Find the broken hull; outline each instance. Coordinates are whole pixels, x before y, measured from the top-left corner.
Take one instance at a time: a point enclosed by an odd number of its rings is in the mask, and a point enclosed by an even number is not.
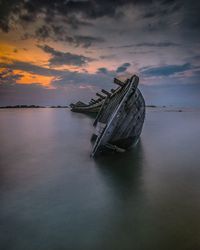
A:
[[[95,103],[91,105],[87,105],[83,103],[79,104],[80,105],[74,104],[70,104],[71,110],[72,112],[85,113],[98,113],[101,108],[102,104],[103,106],[104,100],[101,101],[97,103]]]
[[[91,99],[88,104],[86,104],[80,101],[74,104],[70,104],[71,111],[92,114],[97,114],[94,122],[94,126],[96,129],[95,133],[92,136],[90,140],[94,142],[94,146],[91,155],[93,157],[103,152],[108,152],[112,151],[123,152],[133,145],[137,143],[139,139],[142,129],[145,116],[145,102],[143,97],[141,93],[137,87],[139,82],[139,76],[134,75],[130,78],[128,78],[124,81],[118,78],[114,78],[114,83],[118,85],[117,89],[112,89],[109,91],[102,89],[101,92],[103,93],[95,93],[100,98],[96,99]]]
[[[100,104],[100,105],[94,107],[90,107],[86,108],[88,107],[81,108],[83,107],[79,107],[77,108],[78,107],[71,108],[72,113],[73,112],[82,113],[95,113],[97,114],[101,108],[101,106],[104,104]]]
[[[107,151],[116,151],[123,152],[129,148],[138,141],[141,133],[144,121],[145,115],[145,102],[143,97],[141,93],[137,87],[139,80],[138,76],[133,76],[129,81],[122,89],[111,98],[106,100],[100,111],[94,124],[96,127],[96,141],[95,141],[91,156],[96,156],[101,153]]]

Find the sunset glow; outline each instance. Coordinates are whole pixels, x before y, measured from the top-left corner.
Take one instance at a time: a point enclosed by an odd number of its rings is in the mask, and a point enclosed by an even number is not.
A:
[[[51,85],[51,81],[55,78],[53,77],[45,76],[34,74],[29,73],[24,71],[17,70],[13,70],[14,74],[21,75],[20,79],[16,81],[19,84],[39,84],[46,87],[50,87]]]
[[[49,88],[49,94],[52,89],[58,90],[54,99],[59,104],[67,101],[62,97],[65,92],[69,103],[83,94],[83,99],[89,98],[93,91],[97,91],[102,88],[108,89],[112,87],[113,77],[128,74],[137,74],[140,78],[140,85],[149,102],[160,102],[161,99],[170,104],[168,99],[161,87],[170,89],[173,84],[179,87],[178,96],[186,92],[191,93],[188,97],[192,100],[199,88],[200,57],[199,30],[200,25],[198,9],[199,3],[194,0],[192,5],[185,1],[140,1],[117,1],[113,4],[108,1],[55,1],[51,2],[41,1],[40,6],[31,0],[25,1],[19,0],[7,6],[6,1],[1,1],[0,6],[3,14],[0,18],[0,93],[7,93],[7,98],[3,94],[1,99],[2,105],[10,103],[8,91],[16,92],[16,101],[23,102],[23,95],[20,96],[20,91],[24,91],[24,85],[30,96],[30,103],[35,102],[30,93],[33,85],[37,86],[38,96]],[[180,106],[186,96],[180,97]],[[171,93],[175,99],[175,92]],[[51,8],[51,14],[47,13]]]

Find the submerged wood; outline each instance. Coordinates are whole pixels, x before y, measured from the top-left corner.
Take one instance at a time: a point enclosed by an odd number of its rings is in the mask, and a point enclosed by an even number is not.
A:
[[[123,152],[133,145],[137,143],[139,139],[142,129],[144,121],[145,115],[145,102],[143,97],[139,89],[138,90],[139,76],[134,75],[129,79],[123,82],[115,77],[114,82],[121,86],[114,90],[112,89],[110,94],[108,91],[102,90],[103,93],[107,92],[107,98],[102,98],[99,94],[100,98],[95,101],[91,102],[87,104],[80,102],[75,103],[77,104],[71,104],[71,110],[75,112],[85,112],[92,113],[99,111],[94,122],[94,126],[96,130],[94,135],[92,136],[93,140],[95,138],[94,146],[92,151],[91,156],[94,157],[104,152],[110,151]]]

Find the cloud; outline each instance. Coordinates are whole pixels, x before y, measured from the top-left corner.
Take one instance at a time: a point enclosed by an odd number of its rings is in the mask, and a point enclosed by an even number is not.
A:
[[[62,41],[67,42],[73,46],[75,47],[79,47],[88,48],[91,46],[101,43],[105,42],[105,39],[102,38],[97,36],[75,35],[66,35],[66,28],[64,24],[60,25],[53,25],[46,24],[41,26],[36,29],[34,34],[25,33],[27,34],[22,38],[26,39],[32,37],[37,39],[40,41],[52,40],[57,41]]]
[[[116,57],[116,54],[110,54],[106,55],[102,55],[98,58],[105,60],[103,59],[112,59]]]
[[[68,23],[73,28],[77,28],[81,25],[85,25],[85,22],[79,21],[76,15],[80,15],[91,19],[100,17],[105,16],[111,16],[115,15],[116,9],[119,6],[124,5],[122,1],[115,1],[115,3],[103,1],[93,1],[85,0],[87,1],[77,0],[78,1],[68,0],[70,1],[62,0],[49,1],[31,0],[27,1],[21,0],[15,0],[11,1],[1,1],[0,4],[1,13],[0,14],[0,27],[4,32],[8,32],[13,25],[12,21],[16,15],[18,16],[18,20],[24,22],[30,22],[36,20],[39,15],[42,14],[43,20],[47,23],[52,23],[58,15],[64,17]],[[124,1],[125,3],[130,1]]]
[[[0,63],[0,67],[3,68],[5,68],[9,70],[20,70],[25,71],[30,73],[35,74],[46,76],[59,76],[60,72],[62,72],[62,71],[47,68],[36,65],[26,62],[14,60],[13,59],[12,63]],[[66,69],[64,72],[67,72]]]
[[[70,15],[72,16],[68,16],[67,19],[67,23],[71,28],[76,30],[80,28],[81,27],[85,26],[86,28],[86,26],[90,27],[94,25],[92,23],[79,18],[74,15]]]
[[[1,64],[0,65],[4,70],[1,74],[0,77],[2,83],[15,83],[23,76],[19,74],[14,74],[13,70],[18,70],[27,72],[33,74],[44,76],[51,76],[52,78],[51,85],[57,87],[62,86],[73,85],[88,84],[101,87],[106,87],[113,82],[113,77],[118,73],[124,73],[130,65],[130,63],[125,63],[120,66],[115,70],[110,70],[104,67],[98,69],[96,73],[91,74],[87,72],[80,73],[80,72],[66,70],[62,70],[47,68],[42,67],[28,63],[24,62],[16,61],[11,62],[13,63]],[[199,67],[191,65],[190,63],[186,63],[179,65],[168,65],[153,67],[144,67],[139,69],[141,77],[141,81],[145,81],[146,78],[153,77],[160,77],[162,76],[168,78],[169,76],[177,79],[177,73],[179,77],[184,75],[184,81],[191,81],[196,82],[199,78]],[[159,79],[156,84],[162,84]]]
[[[40,0],[2,0],[0,4],[0,33],[12,31],[9,35],[3,34],[2,39],[10,45],[15,43],[17,53],[9,51],[2,52],[10,58],[25,58],[23,48],[28,49],[29,59],[34,50],[33,46],[40,40],[40,48],[48,54],[49,64],[43,67],[37,66],[44,63],[43,53],[36,53],[33,59],[38,58],[38,65],[15,60],[5,66],[8,71],[1,76],[1,83],[11,83],[20,82],[22,71],[43,76],[51,76],[51,84],[56,88],[83,85],[106,86],[112,82],[113,76],[117,73],[123,73],[132,68],[128,62],[132,64],[134,59],[134,67],[141,71],[141,82],[145,79],[147,84],[150,79],[156,80],[157,85],[174,80],[187,81],[188,85],[192,81],[199,82],[199,72],[197,68],[194,73],[194,66],[199,65],[199,37],[200,17],[199,12],[200,2],[196,0],[163,0],[159,1],[139,0],[56,0],[52,1]],[[92,57],[98,58],[98,63],[93,64],[93,75],[83,71],[84,66],[94,60]],[[83,73],[61,70],[62,65],[69,65],[80,67]],[[26,38],[32,38],[28,41],[18,41],[19,36]],[[66,46],[67,50],[59,51],[62,46]]]
[[[43,40],[44,41],[48,38],[50,37],[50,30],[48,26],[46,25],[42,25],[42,26],[37,29],[36,29],[35,33],[35,37],[39,39],[39,40]]]
[[[158,47],[163,48],[161,47],[166,47],[181,46],[179,45],[181,44],[172,42],[166,41],[162,42],[145,42],[141,43],[129,44],[118,46],[113,46],[107,47],[111,49],[122,48],[130,48],[145,47]]]
[[[47,45],[38,45],[38,47],[42,49],[44,52],[48,53],[52,56],[49,61],[49,65],[52,66],[70,65],[78,66],[82,66],[94,60],[94,59],[80,55],[74,54],[67,52],[63,52],[56,50],[53,48]]]
[[[93,93],[102,88],[109,89],[113,87],[113,78],[117,71],[111,71],[106,68],[99,68],[97,72],[93,74],[85,73],[73,72],[65,70],[59,70],[42,67],[25,62],[13,61],[12,63],[0,65],[4,69],[0,76],[0,105],[32,104],[39,105],[55,105],[60,104],[65,105],[67,96],[67,103],[80,99],[87,101],[92,97]],[[188,63],[184,64],[178,65],[169,65],[153,67],[146,67],[141,69],[141,77],[140,79],[141,83],[144,81],[145,77],[154,76],[172,76],[172,78],[166,77],[167,81],[175,82],[180,85],[180,93],[183,88],[181,87],[182,79],[177,80],[176,73],[186,72],[194,69],[194,67]],[[17,84],[16,82],[21,78],[21,74],[15,74],[13,70],[17,70],[26,71],[30,73],[48,76],[54,76],[51,84],[54,89],[45,88],[45,87],[39,84]],[[174,91],[168,93],[166,97],[166,91],[163,91],[163,81],[157,81],[157,86],[155,86],[155,79],[154,81],[154,85],[150,86],[140,85],[141,88],[147,88],[148,86],[149,91],[159,89],[164,92],[154,96],[150,99],[149,95],[144,92],[145,97],[149,103],[159,104],[161,103],[164,105],[169,104],[168,99],[173,93],[174,97],[173,101],[176,101]],[[190,83],[199,83],[199,69],[195,68],[194,74],[192,76]],[[190,90],[196,93],[196,97],[198,96],[197,92],[200,89],[194,86],[200,85],[198,84],[191,86],[189,83]],[[184,78],[184,83],[188,83],[188,78]],[[170,88],[168,82],[166,83],[166,89]],[[187,99],[187,94],[183,97]],[[159,95],[159,100],[155,101]],[[90,85],[90,89],[86,87]],[[128,67],[128,63],[125,63]],[[83,87],[79,88],[81,86],[85,86]],[[198,102],[199,104],[199,97]]]
[[[164,39],[170,37],[171,41],[180,34],[180,37],[186,40],[198,40],[200,32],[196,32],[200,26],[200,20],[199,9],[200,5],[199,1],[195,0],[188,1],[172,0],[151,1],[147,0],[91,0],[57,0],[51,1],[31,0],[27,1],[23,0],[15,0],[11,1],[0,1],[0,29],[5,32],[9,32],[9,29],[18,30],[22,33],[29,32],[23,38],[36,38],[43,41],[50,40],[67,42],[76,47],[81,46],[85,48],[94,45],[99,44],[104,42],[104,37],[107,37],[105,42],[112,42],[114,48],[133,47],[138,45],[132,43],[134,33],[136,43],[142,46],[153,46],[153,44],[142,45],[143,41],[149,41],[148,34],[154,32],[154,35],[150,36],[158,42],[158,47],[177,46],[176,42],[170,44],[164,43],[159,44],[161,37]],[[119,43],[113,43],[112,34],[117,34],[125,38],[119,40]],[[123,41],[127,41],[127,45],[119,45]],[[153,36],[162,31],[162,36]],[[119,25],[115,25],[116,21],[120,21]],[[165,33],[163,33],[163,29],[165,29]]]
[[[147,67],[140,69],[141,72],[143,76],[147,76],[149,77],[154,76],[158,77],[159,76],[167,76],[167,77],[175,74],[178,73],[184,72],[188,70],[192,69],[192,65],[189,63],[184,63],[186,64],[178,65],[170,65],[154,67]]]
[[[138,47],[169,47],[176,46],[174,47],[179,46],[180,46],[180,44],[172,42],[166,41],[164,42],[156,42],[152,43],[154,42],[149,42],[139,43],[134,46]]]
[[[178,0],[166,0],[168,1],[163,0],[165,1],[160,1],[159,5],[156,1],[152,1],[152,5],[147,9],[146,8],[142,17],[146,19],[150,19],[162,17],[172,14],[180,9],[182,6],[181,2]]]
[[[129,67],[132,65],[129,63],[125,63],[123,64],[117,68],[116,72],[118,73],[122,73],[125,72],[128,68]]]
[[[15,74],[12,69],[7,68],[3,68],[1,72],[0,73],[0,85],[7,84],[11,84],[11,85],[15,83],[16,83],[16,81],[20,79],[22,75],[20,74]]]
[[[99,72],[92,74],[86,72],[82,73],[76,71],[62,70],[47,68],[28,63],[15,60],[10,63],[3,63],[5,64],[0,63],[0,67],[4,68],[9,72],[13,72],[13,70],[18,70],[27,72],[32,74],[44,76],[49,76],[53,77],[51,83],[52,86],[56,87],[72,85],[90,84],[105,87],[110,83],[112,83],[115,72],[113,71],[108,71],[107,69],[107,74],[103,74]],[[15,78],[13,74],[13,83],[14,83],[22,76],[17,74]],[[8,80],[10,79],[12,78],[8,78]]]
[[[98,68],[97,73],[101,73],[99,74],[103,73],[101,74],[107,74],[108,73],[108,69],[104,67],[100,67],[102,68]]]
[[[151,5],[153,1],[145,0],[109,0],[111,1],[103,0],[63,0],[46,1],[36,0],[31,0],[27,1],[21,0],[15,0],[11,1],[1,1],[0,4],[1,13],[0,20],[0,26],[3,31],[8,32],[13,24],[11,21],[14,17],[18,16],[18,20],[20,21],[29,23],[35,21],[40,16],[46,24],[54,23],[56,18],[59,16],[63,17],[65,23],[76,29],[83,25],[88,25],[89,23],[82,19],[88,19],[93,20],[98,18],[107,17],[111,17],[113,18],[122,16],[122,8],[125,6],[132,5],[133,7],[137,5]]]
[[[101,43],[102,43],[106,40],[104,39],[99,37],[85,36],[80,35],[78,36],[79,35],[72,37],[67,36],[65,37],[65,41],[67,41],[71,44],[77,47],[81,46],[85,48],[87,48],[94,44]]]

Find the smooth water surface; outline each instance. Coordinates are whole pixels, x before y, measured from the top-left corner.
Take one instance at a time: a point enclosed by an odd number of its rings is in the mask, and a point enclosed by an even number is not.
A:
[[[170,112],[155,109],[148,110],[140,142],[135,148],[123,154],[100,157],[95,160],[90,158],[91,146],[90,138],[93,130],[92,123],[93,119],[83,114],[73,113],[66,109],[6,109],[0,111],[0,140],[1,144],[0,157],[0,249],[5,250],[97,250],[141,250],[167,250],[171,249],[182,250],[200,250],[200,111]]]

